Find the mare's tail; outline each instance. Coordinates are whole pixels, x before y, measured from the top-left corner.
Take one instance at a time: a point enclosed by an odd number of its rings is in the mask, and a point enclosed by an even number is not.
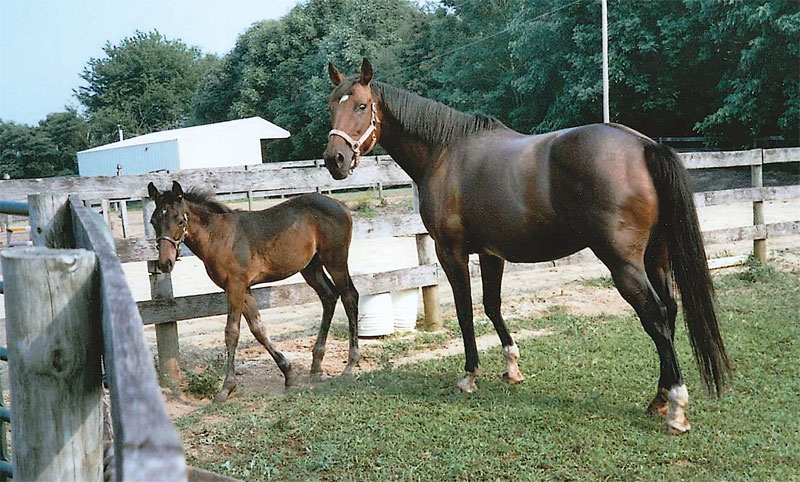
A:
[[[674,150],[662,144],[646,143],[645,148],[645,158],[658,194],[659,202],[659,231],[667,244],[672,271],[681,297],[684,315],[694,356],[705,384],[719,396],[727,383],[731,373],[730,365],[716,319],[714,303],[714,289],[708,267],[688,173]]]

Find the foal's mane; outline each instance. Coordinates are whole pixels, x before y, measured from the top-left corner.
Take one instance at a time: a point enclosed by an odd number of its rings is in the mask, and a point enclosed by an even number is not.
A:
[[[506,127],[501,121],[494,117],[481,114],[466,114],[434,100],[428,99],[411,92],[377,81],[372,81],[373,94],[377,94],[383,106],[408,133],[414,135],[427,142],[446,145],[472,134]]]
[[[193,187],[184,193],[184,198],[188,201],[197,204],[213,213],[226,213],[233,212],[234,210],[217,201],[213,192],[205,190],[201,188]]]

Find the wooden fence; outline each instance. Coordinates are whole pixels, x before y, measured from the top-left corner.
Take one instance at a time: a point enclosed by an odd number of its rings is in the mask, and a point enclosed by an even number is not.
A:
[[[144,337],[141,318],[124,276],[110,232],[102,219],[80,202],[67,202],[66,196],[36,195],[28,199],[32,236],[37,247],[5,250],[2,254],[7,331],[11,405],[13,412],[12,436],[14,480],[103,480],[102,400],[103,386],[101,366],[104,366],[111,397],[111,416],[114,434],[114,480],[187,480],[187,473],[181,440],[167,413]]]
[[[320,191],[331,191],[375,186],[410,185],[412,180],[388,157],[366,157],[352,175],[343,181],[334,181],[319,161],[279,163],[233,168],[188,170],[173,172],[163,171],[134,176],[0,181],[0,191],[12,199],[31,192],[54,193],[74,193],[84,200],[112,200],[141,199],[146,232],[144,237],[131,237],[115,240],[118,258],[123,262],[148,261],[151,284],[151,300],[138,303],[144,324],[156,324],[158,347],[159,371],[168,383],[178,374],[178,349],[177,320],[225,314],[227,308],[223,293],[173,297],[170,275],[159,272],[155,263],[157,252],[148,223],[154,204],[147,198],[146,187],[150,180],[163,187],[176,180],[187,186],[202,186],[218,193],[240,193],[250,196]],[[758,149],[743,151],[685,153],[680,156],[688,169],[751,166],[752,187],[748,188],[695,193],[695,202],[699,207],[744,202],[753,202],[754,223],[750,226],[703,232],[707,245],[753,239],[755,256],[766,260],[766,239],[800,233],[800,220],[768,224],[764,223],[763,206],[764,201],[800,198],[800,185],[763,188],[762,171],[764,164],[800,161],[800,148],[784,149]],[[415,236],[417,240],[419,266],[397,270],[353,276],[360,294],[373,294],[399,289],[422,287],[426,325],[434,328],[441,325],[437,291],[440,275],[429,237],[417,213],[354,222],[354,238],[375,238],[393,236]],[[316,301],[316,295],[303,283],[258,288],[252,291],[262,309]],[[507,270],[530,269],[531,265],[515,265],[508,262]]]

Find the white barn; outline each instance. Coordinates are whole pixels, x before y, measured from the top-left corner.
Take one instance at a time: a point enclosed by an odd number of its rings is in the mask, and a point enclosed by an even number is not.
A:
[[[290,132],[259,117],[243,119],[152,133],[78,152],[79,175],[84,176],[113,176],[118,174],[118,168],[122,175],[141,174],[163,169],[172,170],[262,164],[262,140],[289,138]]]

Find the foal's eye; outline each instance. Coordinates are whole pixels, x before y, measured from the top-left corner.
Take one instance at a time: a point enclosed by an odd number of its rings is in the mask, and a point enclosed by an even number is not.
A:
[[[362,103],[362,104],[359,105],[359,109],[363,111],[364,110],[365,110],[367,106],[365,106],[367,105]]]

